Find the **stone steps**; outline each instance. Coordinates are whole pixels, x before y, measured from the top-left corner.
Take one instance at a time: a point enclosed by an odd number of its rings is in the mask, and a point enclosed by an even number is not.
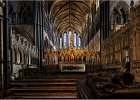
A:
[[[37,92],[33,93],[34,92],[30,93],[13,93],[13,96],[31,96],[35,95],[44,96],[51,96],[49,95],[53,96],[57,96],[55,95],[60,96],[70,96],[68,95],[73,96],[77,96],[77,93],[75,92],[58,92],[60,93],[56,92],[47,92],[43,93],[45,92],[41,93]]]
[[[34,79],[28,80],[30,79],[26,79],[22,80],[17,80],[12,82],[11,85],[12,86],[11,91],[12,94],[5,99],[69,99],[67,98],[72,99],[76,99],[77,97],[77,92],[76,83],[75,79]]]
[[[12,82],[73,82],[77,80],[75,79],[24,79],[20,80],[15,80]]]
[[[11,91],[14,92],[30,92],[28,93],[33,92],[56,92],[54,91],[61,92],[68,92],[66,91],[70,92],[74,92],[75,91],[76,93],[76,88],[71,88],[67,87],[69,88],[12,88]]]
[[[60,96],[54,95],[56,96],[52,95],[54,96],[11,96],[8,98],[6,99],[76,99],[78,97],[74,96]]]
[[[25,82],[21,82],[23,83],[18,82],[16,83],[12,83],[11,85],[15,87],[15,86],[18,87],[28,87],[33,86],[31,87],[35,86],[33,87],[37,86],[39,87],[46,86],[75,86],[75,82],[40,82],[42,83],[34,82],[27,82],[29,83]]]
[[[24,87],[25,90],[26,89],[69,89],[67,88],[71,89],[75,89],[76,91],[76,87],[74,86],[69,85],[71,86],[67,85],[68,86],[61,86],[51,85],[53,86],[49,85],[51,86],[30,86]],[[22,89],[23,89],[24,88],[23,87],[13,87],[15,88],[11,88],[11,90]]]

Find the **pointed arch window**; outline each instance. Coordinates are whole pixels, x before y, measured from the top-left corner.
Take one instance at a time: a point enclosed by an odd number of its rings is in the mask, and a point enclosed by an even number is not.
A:
[[[32,22],[32,11],[30,6],[28,6],[27,11],[27,17],[28,15],[27,21],[28,23]]]
[[[115,20],[117,25],[121,24],[121,15],[117,9],[115,7],[114,9],[114,13],[116,17],[116,19]]]
[[[73,43],[72,44],[75,48],[80,47],[81,47],[81,37],[79,36],[80,35],[75,32],[73,34],[72,31],[68,31],[67,33],[65,32],[62,36],[61,38],[60,36],[60,45],[59,45],[61,50],[61,48],[69,48],[71,44],[71,38],[73,38],[73,42],[72,40]],[[62,45],[61,46],[61,44],[62,44]]]
[[[74,33],[74,47],[76,47],[77,41],[76,36],[77,38],[77,34],[75,33]]]
[[[66,47],[66,33],[64,33],[63,40],[63,46]]]
[[[9,5],[8,13],[9,15],[9,23],[15,23],[16,21],[16,12],[13,7],[12,5]]]
[[[78,43],[78,47],[81,47],[81,37],[79,37]]]
[[[60,50],[62,47],[62,37],[60,37]]]
[[[127,21],[126,16],[127,18],[126,14],[123,9],[120,10],[122,14],[122,22],[123,24],[126,23],[126,19]]]
[[[116,22],[117,24],[121,24],[121,15],[119,14],[117,14],[116,18]]]
[[[22,5],[19,11],[19,23],[25,24],[26,23],[31,23],[32,21],[33,13],[30,5],[23,4],[25,5]]]
[[[69,44],[68,42],[69,46],[70,46],[70,38],[72,34],[72,32],[70,30],[68,33],[68,37],[69,41],[68,39]]]
[[[24,23],[24,19],[23,17],[24,13],[23,15],[24,11],[24,7],[22,5],[19,12],[19,23]]]

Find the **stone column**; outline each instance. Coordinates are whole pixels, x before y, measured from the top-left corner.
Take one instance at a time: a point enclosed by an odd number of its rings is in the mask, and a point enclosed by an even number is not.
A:
[[[3,61],[2,63],[3,59],[3,12],[2,14],[3,10],[2,7],[3,9],[3,5],[2,0],[0,2],[0,83],[1,83],[0,87],[2,91],[4,87],[4,81],[3,68]]]
[[[11,70],[10,66],[11,67],[10,63],[11,65],[10,56],[11,56],[10,53],[10,45],[9,47],[10,43],[9,39],[10,41],[9,37],[10,38],[9,30],[9,26],[8,11],[8,1],[7,0],[3,2],[5,3],[3,10],[4,19],[3,26],[3,33],[4,31],[3,38],[3,44],[4,42],[3,49],[3,64],[4,68],[3,66],[4,70],[3,72],[4,74],[4,86],[5,90],[7,88],[9,88],[10,84],[9,85],[10,81],[10,70],[11,72],[10,68]]]

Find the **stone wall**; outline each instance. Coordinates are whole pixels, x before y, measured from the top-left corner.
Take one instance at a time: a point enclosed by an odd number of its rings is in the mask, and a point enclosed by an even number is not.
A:
[[[140,49],[140,5],[136,5],[138,6],[132,8],[131,11],[131,20],[132,18],[131,23],[131,44],[130,49],[131,47],[131,54],[130,52],[131,56],[131,62],[132,72],[138,72],[140,69],[140,51],[139,53]]]
[[[114,66],[121,65],[123,69],[124,68],[126,60],[127,55],[131,64],[131,72],[139,72],[140,70],[140,52],[139,54],[140,46],[140,5],[136,5],[138,6],[131,7],[130,16],[130,21],[129,21],[117,30],[111,32],[109,37],[103,41],[102,42],[101,47],[102,53],[102,64],[111,65],[116,65]]]

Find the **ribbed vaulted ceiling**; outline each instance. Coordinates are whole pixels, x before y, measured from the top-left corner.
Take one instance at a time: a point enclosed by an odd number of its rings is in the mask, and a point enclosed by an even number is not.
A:
[[[58,34],[60,34],[68,30],[73,30],[78,33],[82,33],[85,28],[87,24],[88,16],[90,12],[89,2],[82,0],[84,1],[80,1],[74,0],[76,1],[72,0],[74,1],[66,0],[58,0],[54,2],[51,8],[50,15],[50,19],[52,19],[54,26],[55,27],[56,27]]]

